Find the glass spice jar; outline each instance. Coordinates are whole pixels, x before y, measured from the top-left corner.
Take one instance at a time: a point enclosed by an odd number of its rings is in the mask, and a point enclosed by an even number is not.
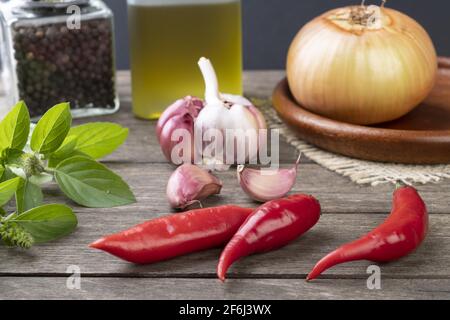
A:
[[[25,101],[29,108],[31,117],[38,118],[54,105],[63,102],[70,102],[74,118],[115,113],[119,107],[115,81],[114,34],[113,29],[113,13],[101,0],[12,0],[0,6],[0,48],[1,52],[0,65],[1,76],[0,81],[0,120],[19,99]]]

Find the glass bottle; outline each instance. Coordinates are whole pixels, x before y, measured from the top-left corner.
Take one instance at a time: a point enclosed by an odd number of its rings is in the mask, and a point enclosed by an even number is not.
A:
[[[0,5],[0,49],[1,53],[0,104],[0,118],[5,115],[12,106],[20,100],[24,100],[29,108],[32,118],[38,118],[54,105],[63,102],[70,102],[74,117],[90,116],[113,113],[118,110],[119,106],[115,83],[113,15],[110,9],[100,0],[12,0]]]
[[[165,109],[169,105],[178,99],[188,95],[203,97],[204,93],[204,83],[197,64],[200,57],[204,56],[211,60],[218,74],[221,90],[228,93],[237,94],[242,94],[242,39],[241,2],[237,0],[128,0],[129,25],[131,56],[133,107],[134,112],[139,118],[152,119],[157,119]]]

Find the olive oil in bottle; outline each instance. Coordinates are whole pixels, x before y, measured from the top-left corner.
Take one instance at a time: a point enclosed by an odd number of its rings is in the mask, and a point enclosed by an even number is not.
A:
[[[219,76],[220,85],[225,93],[242,94],[242,45],[241,22],[241,3],[237,0],[128,0],[129,22],[131,49],[133,104],[134,113],[140,118],[151,119],[157,119],[166,108],[177,99],[190,95],[204,97],[204,83],[197,64],[200,57],[205,56],[212,60]]]

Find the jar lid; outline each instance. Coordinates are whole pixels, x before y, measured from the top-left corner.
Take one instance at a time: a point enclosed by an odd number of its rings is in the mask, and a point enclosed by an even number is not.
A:
[[[25,0],[23,3],[24,6],[31,8],[66,8],[72,5],[74,5],[83,6],[89,4],[90,0]]]

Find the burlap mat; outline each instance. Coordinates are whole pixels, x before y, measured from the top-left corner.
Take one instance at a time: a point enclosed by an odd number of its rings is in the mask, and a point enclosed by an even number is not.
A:
[[[375,186],[382,184],[402,182],[406,184],[420,184],[437,183],[447,178],[450,178],[450,165],[411,165],[391,164],[366,161],[355,159],[325,151],[305,142],[298,138],[296,134],[283,123],[272,106],[270,101],[255,99],[255,104],[259,106],[266,118],[270,128],[279,130],[281,136],[285,138],[289,143],[309,158],[324,167],[330,170],[349,178],[354,182],[358,184],[368,184]]]

